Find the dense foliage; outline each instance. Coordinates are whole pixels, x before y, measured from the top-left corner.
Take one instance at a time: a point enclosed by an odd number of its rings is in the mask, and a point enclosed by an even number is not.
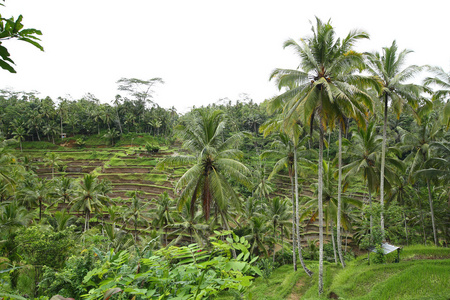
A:
[[[353,31],[343,39],[336,38],[333,26],[317,19],[312,35],[300,41],[288,40],[284,47],[293,47],[300,56],[300,69],[276,69],[271,75],[282,91],[278,96],[258,104],[245,97],[234,102],[222,100],[179,116],[175,110],[161,108],[151,99],[152,89],[163,82],[160,78],[145,80],[121,78],[118,88],[132,98],[118,95],[112,104],[102,103],[91,94],[77,100],[40,98],[36,94],[2,91],[0,97],[0,294],[15,299],[39,297],[46,299],[56,295],[78,299],[201,299],[231,293],[237,298],[244,297],[254,277],[269,278],[275,266],[299,262],[309,276],[316,275],[319,293],[326,289],[328,262],[344,266],[356,253],[378,247],[384,240],[398,245],[429,244],[446,247],[450,236],[449,202],[450,154],[448,74],[438,67],[402,66],[409,50],[399,51],[395,42],[380,53],[364,54],[353,51],[356,40],[369,37],[365,32]],[[417,73],[426,69],[432,74],[420,85],[407,82]],[[110,197],[120,184],[126,193]],[[122,184],[123,180],[139,181],[143,177],[147,183]],[[383,262],[387,259],[379,252],[372,262]],[[136,168],[131,174],[119,173],[128,166]],[[308,266],[304,260],[319,262]]]

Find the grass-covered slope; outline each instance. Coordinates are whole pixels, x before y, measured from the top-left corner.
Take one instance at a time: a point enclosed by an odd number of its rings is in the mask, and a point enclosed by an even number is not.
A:
[[[399,263],[372,264],[368,265],[366,256],[360,256],[356,260],[349,262],[345,269],[332,263],[324,262],[324,294],[319,298],[318,291],[318,262],[312,261],[307,262],[307,266],[315,273],[310,279],[300,267],[297,272],[293,271],[292,265],[285,265],[275,270],[269,279],[257,278],[249,291],[254,299],[263,300],[302,299],[359,299],[364,300],[375,299],[379,300],[386,299],[450,299],[450,249],[425,246],[409,246],[402,250]],[[224,296],[219,299],[233,299],[232,297]]]

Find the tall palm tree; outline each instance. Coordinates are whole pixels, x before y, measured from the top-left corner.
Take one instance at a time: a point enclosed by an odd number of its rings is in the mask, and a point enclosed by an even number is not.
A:
[[[412,184],[414,184],[417,177],[422,177],[426,181],[428,193],[428,197],[430,208],[433,232],[435,246],[439,245],[438,244],[433,205],[431,181],[437,177],[430,173],[432,172],[424,173],[428,176],[420,176],[425,174],[417,172],[428,168],[426,165],[427,161],[432,158],[431,149],[430,145],[434,142],[441,131],[441,126],[436,120],[437,115],[434,113],[428,114],[420,109],[418,114],[420,121],[415,128],[414,132],[408,132],[404,130],[401,130],[402,134],[401,138],[402,142],[401,149],[405,152],[409,152],[408,156],[404,160],[410,164],[409,173],[409,179]]]
[[[334,29],[330,23],[324,23],[316,17],[316,26],[312,28],[313,36],[302,39],[299,45],[293,38],[286,41],[283,47],[293,47],[300,57],[300,70],[282,69],[277,69],[272,72],[271,79],[275,78],[279,88],[289,88],[286,92],[274,98],[273,102],[286,103],[284,107],[285,125],[293,124],[292,119],[300,119],[303,124],[309,124],[312,132],[313,123],[317,119],[319,135],[318,187],[319,219],[319,295],[323,293],[323,206],[322,201],[323,179],[323,147],[324,131],[328,126],[333,125],[337,115],[337,109],[348,112],[353,117],[357,116],[362,121],[363,114],[356,114],[357,111],[364,112],[363,102],[367,107],[371,107],[371,97],[354,85],[364,82],[371,82],[365,77],[353,73],[363,68],[364,64],[362,55],[352,50],[352,48],[356,41],[370,37],[367,33],[357,30],[353,30],[343,39],[336,39]],[[356,101],[357,96],[361,102]]]
[[[379,186],[379,168],[376,167],[379,166],[381,153],[380,153],[382,141],[382,137],[376,134],[375,122],[370,122],[366,128],[353,129],[351,141],[347,148],[347,154],[351,162],[344,167],[343,170],[345,174],[344,180],[348,182],[352,178],[356,175],[362,176],[367,188],[369,196],[369,204],[372,209],[372,196],[377,190]],[[373,230],[373,216],[370,214],[370,233],[372,236]]]
[[[418,85],[414,84],[405,84],[406,81],[414,77],[421,69],[420,67],[413,65],[408,66],[404,68],[407,55],[413,51],[405,49],[399,53],[396,41],[393,41],[392,46],[383,48],[383,53],[376,52],[367,54],[368,71],[374,76],[377,76],[382,89],[378,88],[378,95],[384,106],[383,140],[382,143],[381,168],[380,177],[380,196],[381,210],[380,223],[383,240],[384,238],[384,181],[385,167],[387,134],[386,136],[388,109],[389,100],[391,100],[391,105],[398,117],[401,114],[403,107],[406,103],[413,109],[417,108],[422,88]]]
[[[305,272],[311,277],[312,271],[307,268],[304,262],[302,254],[299,227],[299,219],[298,221],[299,211],[298,182],[298,174],[297,165],[299,161],[303,164],[312,164],[309,160],[304,157],[311,153],[305,149],[304,145],[307,139],[306,137],[300,138],[303,132],[303,128],[296,122],[295,126],[287,128],[283,126],[284,120],[277,118],[275,120],[265,123],[261,128],[265,135],[275,130],[279,131],[279,134],[272,144],[273,149],[264,151],[261,155],[262,158],[269,157],[275,157],[279,158],[275,165],[273,170],[269,176],[269,180],[278,172],[287,167],[291,185],[291,194],[293,210],[292,211],[292,227],[293,259],[293,266],[295,271],[297,270],[296,257],[296,249],[297,249],[300,262]],[[280,110],[279,105],[273,105],[269,110]]]
[[[228,179],[232,179],[250,188],[250,173],[247,167],[238,160],[242,157],[242,152],[235,147],[242,140],[243,133],[234,134],[224,141],[222,134],[225,127],[224,113],[219,110],[213,111],[206,109],[194,111],[195,117],[192,123],[188,126],[178,125],[177,130],[184,142],[183,146],[190,151],[193,155],[179,155],[168,157],[159,163],[156,167],[162,169],[166,166],[193,164],[178,181],[175,187],[176,191],[181,191],[177,208],[181,209],[188,200],[193,208],[198,200],[202,201],[203,214],[207,221],[210,217],[210,211],[213,201],[221,210],[226,210],[230,204],[238,208],[239,199]],[[190,212],[195,213],[194,208]]]

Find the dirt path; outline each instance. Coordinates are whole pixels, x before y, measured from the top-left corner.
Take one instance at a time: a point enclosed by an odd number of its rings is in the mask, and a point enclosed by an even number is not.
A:
[[[293,288],[291,294],[287,296],[286,300],[296,300],[301,299],[302,294],[300,293],[301,289],[304,285],[304,281],[303,283],[302,279],[299,279]]]

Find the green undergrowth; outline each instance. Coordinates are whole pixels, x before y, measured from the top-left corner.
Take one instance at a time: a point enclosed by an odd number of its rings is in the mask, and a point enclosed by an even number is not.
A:
[[[312,280],[301,268],[296,272],[293,269],[293,265],[284,265],[276,269],[275,269],[268,280],[261,277],[256,278],[253,284],[250,288],[247,294],[253,297],[250,299],[267,300],[276,300],[285,299],[293,292],[301,296],[309,286]],[[224,292],[216,299],[230,300],[234,300],[235,297]],[[311,262],[308,266],[315,264],[315,262]],[[297,297],[292,299],[298,299]]]

